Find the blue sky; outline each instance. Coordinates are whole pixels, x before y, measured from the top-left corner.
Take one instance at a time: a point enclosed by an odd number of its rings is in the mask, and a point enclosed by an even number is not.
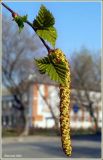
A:
[[[58,38],[56,43],[56,47],[59,48],[61,48],[65,53],[67,55],[71,54],[74,50],[80,50],[81,47],[84,46],[93,51],[98,51],[101,47],[101,3],[99,2],[8,2],[5,3],[12,9],[21,15],[29,14],[28,15],[28,20],[30,20],[32,22],[35,16],[36,16],[41,5],[42,4],[44,4],[53,14],[55,18],[56,23],[55,25],[57,29],[58,34]],[[10,14],[3,6],[3,13],[5,13],[9,15]]]

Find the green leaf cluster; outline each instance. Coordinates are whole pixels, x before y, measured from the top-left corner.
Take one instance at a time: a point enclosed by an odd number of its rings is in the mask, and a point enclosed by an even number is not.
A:
[[[65,81],[66,77],[66,73],[67,71],[65,63],[61,61],[60,61],[58,64],[56,60],[56,56],[55,54],[52,54],[48,55],[48,56],[41,59],[35,59],[36,64],[39,69],[39,70],[41,74],[45,74],[46,73],[51,79],[52,80],[53,80],[59,83],[59,84],[63,84],[62,85],[66,83]]]
[[[53,46],[55,46],[55,44],[57,37],[57,32],[54,26],[55,22],[55,20],[51,12],[48,10],[46,8],[43,4],[40,8],[40,9],[37,16],[36,15],[36,19],[33,21],[33,25],[36,29],[36,33],[41,37],[46,40]]]
[[[19,32],[21,32],[23,30],[24,26],[24,22],[28,21],[27,20],[27,15],[23,16],[16,16],[14,19],[17,24],[19,28]]]

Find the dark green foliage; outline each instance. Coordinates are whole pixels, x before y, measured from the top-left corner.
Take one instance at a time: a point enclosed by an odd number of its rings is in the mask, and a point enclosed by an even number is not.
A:
[[[45,28],[50,27],[54,25],[55,24],[55,20],[52,14],[51,12],[50,14],[50,11],[46,9],[47,8],[43,5],[41,5],[38,15],[37,17],[36,15],[36,18],[33,23],[34,27],[36,27],[38,29],[47,29]]]
[[[21,32],[23,30],[24,26],[24,22],[28,21],[27,20],[27,15],[25,16],[21,16],[23,17],[19,16],[15,17],[14,19],[16,23],[17,23],[19,28],[19,32]]]

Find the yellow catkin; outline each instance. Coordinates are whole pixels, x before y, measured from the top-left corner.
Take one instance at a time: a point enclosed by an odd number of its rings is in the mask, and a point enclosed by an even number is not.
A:
[[[70,132],[70,69],[69,64],[63,52],[59,49],[55,49],[53,52],[55,53],[57,58],[58,62],[61,61],[63,61],[66,65],[67,72],[66,73],[66,85],[60,85],[60,125],[61,135],[62,147],[64,151],[67,156],[71,156],[72,149],[71,145]]]

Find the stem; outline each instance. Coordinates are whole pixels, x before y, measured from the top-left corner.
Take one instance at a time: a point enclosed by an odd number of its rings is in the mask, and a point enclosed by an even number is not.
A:
[[[17,14],[19,17],[19,15],[6,5],[2,2],[1,3],[10,13],[11,11],[12,16],[14,14]],[[48,52],[51,50],[50,48],[46,43],[43,38],[41,38],[38,34],[38,36],[46,48]],[[35,28],[32,24],[32,23],[27,20],[25,23],[27,23],[36,33],[37,28]]]
[[[12,13],[13,13],[15,12],[2,2],[1,3],[6,9]]]
[[[51,49],[50,48],[46,43],[43,38],[41,38],[38,34],[38,36],[48,51],[48,53]],[[27,19],[26,23],[36,32],[37,29],[34,27],[33,27],[32,23],[30,23]]]

